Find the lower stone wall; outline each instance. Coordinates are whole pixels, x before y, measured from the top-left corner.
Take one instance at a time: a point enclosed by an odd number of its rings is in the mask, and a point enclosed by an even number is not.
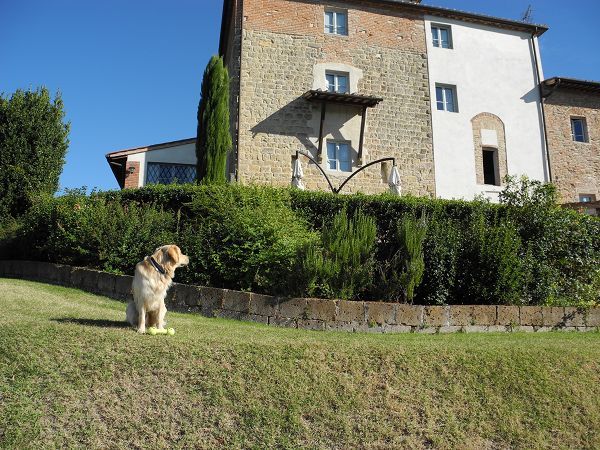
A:
[[[257,322],[270,325],[317,330],[355,331],[385,333],[410,332],[428,333],[504,331],[546,331],[555,330],[578,331],[598,331],[600,327],[600,308],[473,305],[427,306],[377,302],[361,302],[304,298],[286,298],[215,288],[174,283],[165,302],[169,310],[198,313],[208,317],[218,317]],[[56,264],[24,261],[0,261],[0,277],[27,279],[77,288],[123,301],[131,299],[130,289],[133,277]]]

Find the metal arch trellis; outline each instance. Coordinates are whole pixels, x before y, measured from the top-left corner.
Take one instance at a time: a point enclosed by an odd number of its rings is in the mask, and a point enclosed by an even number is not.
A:
[[[296,154],[295,158],[298,159],[299,155],[303,155],[313,162],[320,171],[325,178],[331,190],[334,194],[338,194],[349,181],[356,175],[365,169],[373,165],[387,161],[392,161],[394,167],[396,166],[396,162],[394,157],[388,157],[379,159],[371,162],[363,166],[359,169],[355,171],[344,180],[340,186],[336,189],[333,185],[330,179],[324,170],[318,162],[312,156],[305,152],[298,150]]]

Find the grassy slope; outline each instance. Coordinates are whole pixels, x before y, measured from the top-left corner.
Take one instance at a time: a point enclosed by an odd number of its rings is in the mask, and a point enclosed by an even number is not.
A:
[[[230,447],[442,448],[600,448],[600,335],[595,333],[408,335],[374,335],[310,332],[169,313],[169,325],[177,328],[175,337],[138,335],[123,325],[124,305],[76,290],[0,278],[0,446],[21,448],[62,447]]]

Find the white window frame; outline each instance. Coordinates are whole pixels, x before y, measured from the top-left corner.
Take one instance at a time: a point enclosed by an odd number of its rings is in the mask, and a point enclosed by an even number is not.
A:
[[[347,72],[343,72],[325,70],[325,80],[328,92],[343,93],[350,93],[350,74]],[[339,78],[342,77],[346,79],[346,90],[342,92],[339,89]],[[334,78],[333,90],[330,90],[330,85],[328,79],[327,81],[327,76],[333,76]]]
[[[571,134],[573,142],[585,143],[589,143],[589,138],[586,118],[581,116],[570,116]],[[575,130],[574,125],[575,121],[581,121],[582,125],[583,136],[583,140],[576,139]]]
[[[350,141],[336,140],[326,140],[326,168],[328,171],[344,173],[351,173],[353,165],[352,162],[352,149]],[[339,147],[340,143],[347,147],[347,152],[348,160],[340,160]],[[335,147],[335,158],[330,159],[329,154],[329,145],[334,143]],[[341,161],[348,162],[350,167],[348,171],[341,169]],[[335,161],[335,168],[330,168],[330,161]]]
[[[435,86],[436,110],[441,111],[459,113],[458,103],[457,92],[457,88],[455,85],[451,85],[436,83]],[[453,97],[453,110],[448,109],[447,90],[451,90]],[[443,107],[442,109],[437,108],[440,101],[437,96],[437,90],[442,88],[442,100],[441,100]]]
[[[325,34],[331,35],[344,36],[348,36],[348,10],[326,9],[324,12],[324,30]],[[338,25],[338,15],[344,15],[346,24],[345,28],[340,33],[340,28]],[[333,30],[330,30],[327,25],[326,20],[328,14],[332,15],[332,25]]]
[[[432,23],[431,26],[431,31],[432,43],[433,47],[445,49],[453,49],[452,28],[451,26],[442,24]],[[448,46],[446,47],[443,46],[443,42],[441,34],[442,29],[448,31]],[[437,45],[435,44],[437,40]]]

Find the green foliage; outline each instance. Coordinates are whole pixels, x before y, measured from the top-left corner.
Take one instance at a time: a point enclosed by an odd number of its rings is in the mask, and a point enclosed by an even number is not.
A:
[[[198,123],[196,147],[197,163],[197,180],[206,183],[226,183],[226,169],[227,155],[233,146],[230,131],[229,96],[229,75],[221,57],[213,55],[204,72],[201,90],[201,99],[199,103],[197,118]]]
[[[303,263],[303,271],[308,280],[308,294],[345,299],[355,299],[373,282],[375,240],[377,231],[374,219],[358,211],[350,218],[344,209],[335,215],[330,223],[323,225],[320,246],[317,242],[308,248]]]
[[[96,196],[87,197],[83,192],[74,190],[59,198],[45,197],[39,198],[23,218],[17,241],[20,247],[26,249],[25,257],[34,259],[95,268],[115,272],[132,273],[136,263],[156,247],[174,241],[174,220],[172,214],[166,213],[157,208],[147,206],[141,207],[133,203],[125,205]]]
[[[227,185],[198,185],[150,186],[141,189],[96,193],[88,197],[76,192],[60,198],[40,200],[23,220],[0,224],[0,257],[10,257],[10,248],[18,248],[18,257],[86,265],[130,273],[134,264],[160,244],[175,242],[191,257],[190,268],[178,272],[178,279],[186,282],[283,295],[304,295],[396,301],[407,301],[409,281],[408,255],[412,255],[419,273],[420,259],[418,242],[422,241],[423,274],[421,283],[414,282],[414,303],[423,304],[483,303],[496,304],[590,305],[600,303],[600,220],[555,206],[539,189],[550,192],[547,186],[533,183],[534,187],[525,196],[519,186],[509,188],[520,194],[505,196],[509,204],[497,205],[487,203],[391,196],[341,195],[276,188]],[[398,232],[398,224],[422,216],[428,217],[425,237],[418,236],[409,252]],[[356,217],[364,217],[357,226]]]
[[[202,194],[195,197],[189,206],[191,213],[190,217],[182,226],[179,240],[190,256],[190,270],[182,279],[196,282],[202,281],[213,286],[283,294],[301,290],[296,271],[299,254],[308,244],[316,239],[316,235],[308,231],[304,220],[291,210],[288,191],[254,187],[243,188],[233,185],[202,186]]]
[[[35,90],[18,90],[9,98],[0,94],[0,221],[10,216],[15,218],[21,216],[31,204],[34,196],[41,194],[52,194],[56,192],[68,145],[69,124],[64,122],[63,103],[60,94],[56,94],[53,101],[46,87]]]
[[[404,217],[398,225],[398,235],[401,246],[400,256],[401,255],[403,270],[398,280],[404,289],[405,297],[408,303],[413,303],[415,288],[419,286],[422,280],[425,267],[423,252],[423,244],[427,231],[427,219],[424,215],[419,219],[408,217]]]

